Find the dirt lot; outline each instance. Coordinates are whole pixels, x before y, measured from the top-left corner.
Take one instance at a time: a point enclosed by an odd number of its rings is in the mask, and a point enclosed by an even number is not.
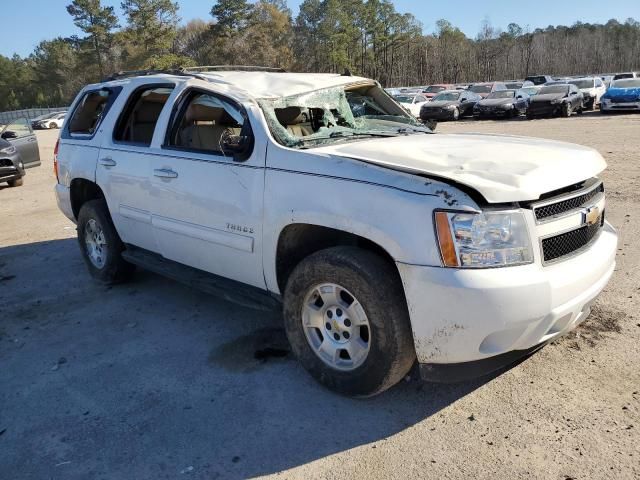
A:
[[[458,478],[623,479],[640,478],[640,242],[636,241],[640,231],[640,115],[602,116],[596,113],[568,119],[441,123],[440,132],[471,131],[528,135],[570,141],[595,147],[607,158],[608,217],[621,233],[617,271],[590,318],[577,333],[547,347],[523,363],[495,377],[451,386],[424,384],[413,378],[379,397],[362,401],[337,397],[316,384],[289,356],[256,359],[256,351],[287,348],[279,318],[230,304],[149,273],[139,272],[133,283],[108,289],[91,282],[80,257],[73,226],[57,209],[53,195],[52,150],[57,131],[38,133],[43,166],[29,171],[22,188],[0,188],[0,473],[6,479],[86,479],[237,478],[272,475],[290,478]]]

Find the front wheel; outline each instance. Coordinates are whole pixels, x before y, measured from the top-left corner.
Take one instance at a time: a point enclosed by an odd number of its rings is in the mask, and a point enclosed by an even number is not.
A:
[[[563,104],[561,110],[562,116],[568,118],[571,116],[572,112],[572,108],[569,102]]]
[[[123,259],[121,255],[125,248],[111,220],[106,203],[103,199],[89,201],[83,204],[78,215],[77,230],[78,239],[83,257],[91,275],[97,280],[108,285],[124,282],[129,279],[133,273],[135,267]]]
[[[460,119],[460,112],[458,108],[457,107],[453,109],[452,116],[453,120],[456,121]]]
[[[24,180],[23,177],[19,177],[21,178],[18,178],[10,180],[7,182],[9,187],[16,187],[21,186],[24,184]]]
[[[306,258],[293,271],[287,283],[284,296],[284,318],[286,331],[293,351],[305,369],[318,381],[335,392],[352,396],[371,396],[382,392],[400,381],[409,371],[416,359],[408,312],[401,282],[393,265],[373,253],[354,247],[335,247],[318,252]]]

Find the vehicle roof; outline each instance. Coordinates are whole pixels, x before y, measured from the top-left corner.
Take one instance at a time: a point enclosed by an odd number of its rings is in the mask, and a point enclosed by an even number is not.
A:
[[[350,84],[361,83],[375,84],[373,80],[362,77],[339,75],[341,74],[309,73],[226,71],[218,71],[214,72],[195,72],[191,75],[156,74],[152,75],[135,76],[106,82],[96,85],[122,85],[132,83],[150,83],[169,79],[180,82],[191,82],[218,86],[221,90],[238,99],[262,99],[288,97],[333,87],[339,87]]]

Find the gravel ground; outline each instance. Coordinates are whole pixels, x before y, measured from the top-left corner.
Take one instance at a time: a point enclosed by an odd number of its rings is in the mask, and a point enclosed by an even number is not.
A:
[[[74,226],[58,211],[53,194],[52,151],[57,131],[38,132],[43,166],[29,171],[22,188],[0,188],[2,211],[0,233],[0,477],[10,479],[88,479],[240,478],[271,475],[289,478],[451,478],[628,479],[640,477],[640,326],[639,309],[640,289],[639,194],[640,115],[601,116],[597,113],[565,119],[441,123],[438,132],[470,131],[526,135],[570,141],[598,148],[610,165],[604,176],[608,190],[607,216],[620,232],[617,272],[583,327],[501,375],[456,385],[432,385],[412,379],[371,400],[354,400],[338,397],[318,386],[289,356],[258,358],[264,349],[287,350],[279,316],[252,311],[200,293],[150,273],[139,272],[133,283],[108,289],[91,282],[77,249]]]

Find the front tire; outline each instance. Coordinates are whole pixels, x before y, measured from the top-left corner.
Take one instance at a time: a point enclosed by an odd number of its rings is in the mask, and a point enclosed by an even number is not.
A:
[[[453,109],[452,115],[452,119],[455,121],[459,120],[460,118],[460,111],[457,107]]]
[[[571,103],[567,102],[563,104],[561,108],[561,113],[563,117],[568,118],[570,117],[572,113],[572,109],[570,104]]]
[[[19,177],[21,178],[18,178],[7,181],[8,186],[11,187],[16,187],[21,186],[24,184],[24,180],[23,177]]]
[[[293,352],[306,370],[318,381],[330,389],[341,394],[364,397],[378,394],[394,385],[406,375],[415,361],[415,351],[403,288],[394,266],[375,254],[355,247],[335,247],[318,252],[304,259],[294,270],[288,280],[284,295],[284,318],[286,330]]]
[[[131,278],[135,267],[123,259],[121,255],[125,248],[111,220],[106,203],[103,199],[89,201],[82,205],[78,217],[77,235],[83,257],[92,277],[102,283],[109,285],[125,282]]]

